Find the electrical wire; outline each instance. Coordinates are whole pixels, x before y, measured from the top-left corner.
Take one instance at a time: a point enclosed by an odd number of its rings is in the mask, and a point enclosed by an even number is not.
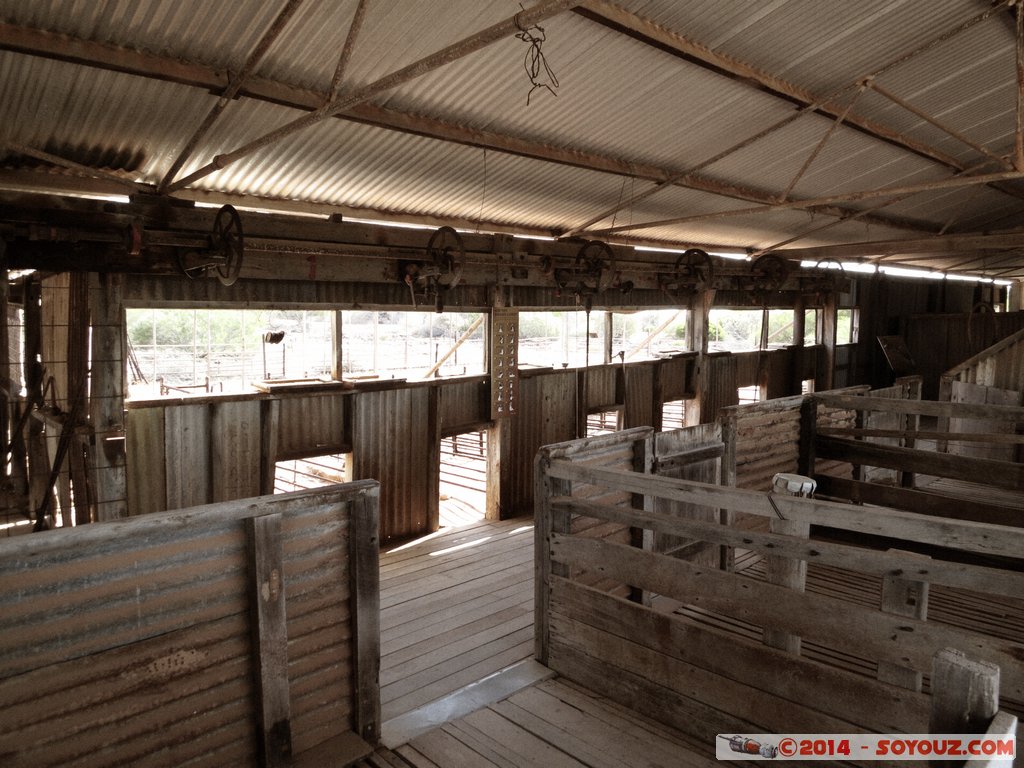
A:
[[[542,50],[542,46],[546,39],[544,29],[537,24],[524,29],[519,23],[517,15],[516,24],[520,31],[515,37],[527,43],[529,47],[524,58],[524,67],[532,86],[527,96],[527,106],[529,106],[533,91],[543,88],[550,92],[554,97],[558,95],[555,91],[559,86],[558,79],[548,63]],[[521,3],[519,7],[525,11]]]

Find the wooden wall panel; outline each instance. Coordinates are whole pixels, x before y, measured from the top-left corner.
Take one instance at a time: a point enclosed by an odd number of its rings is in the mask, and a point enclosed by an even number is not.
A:
[[[475,378],[467,381],[447,382],[437,386],[439,398],[438,417],[442,434],[453,434],[485,423],[490,421],[489,389],[486,379]]]
[[[353,429],[353,479],[377,479],[381,484],[381,541],[426,533],[437,529],[437,473],[430,471],[436,449],[435,439],[430,430],[430,389],[425,387],[360,393],[354,400]]]
[[[48,380],[52,377],[54,384],[55,402],[64,410],[68,410],[68,325],[70,277],[68,273],[61,273],[43,280],[41,285],[42,299],[41,303],[42,363]]]
[[[537,452],[542,446],[574,439],[576,435],[576,373],[568,371],[520,377],[520,408],[512,420],[512,508],[521,513],[530,513],[534,507],[533,466]]]
[[[586,405],[588,409],[607,409],[618,404],[618,379],[621,366],[613,366],[590,367],[585,371],[587,396]],[[633,366],[626,368],[628,377],[628,372]]]
[[[178,509],[208,503],[211,497],[210,413],[210,406],[205,404],[185,405],[168,408],[165,412],[165,464],[166,470],[167,509]]]
[[[694,385],[692,379],[692,374],[696,359],[696,353],[685,355],[679,355],[665,360],[660,363],[661,388],[663,401],[668,402],[692,397]]]
[[[210,432],[211,490],[212,501],[226,501],[260,495],[261,449],[261,412],[259,400],[216,402],[210,405]]]
[[[126,412],[126,449],[127,463],[128,509],[130,515],[141,515],[165,510],[167,501],[164,421],[166,409],[161,407],[131,408]]]
[[[623,416],[623,429],[645,426],[655,426],[655,406],[654,387],[655,365],[647,363],[627,366],[625,370],[625,382],[626,386],[625,405]],[[660,427],[660,411],[659,413],[658,423]]]
[[[706,355],[703,362],[705,369],[703,378],[704,390],[701,394],[700,410],[702,423],[709,423],[716,420],[721,408],[736,405],[738,401],[737,388],[737,357],[726,353]]]
[[[661,476],[719,485],[722,480],[722,460],[724,453],[721,424],[713,423],[654,434],[654,472]],[[719,548],[694,539],[654,532],[651,536],[651,551],[666,554],[710,567],[719,567]],[[653,508],[656,513],[682,518],[719,523],[719,509],[715,507],[655,498]]]
[[[367,689],[354,679],[357,639],[353,616],[362,609],[351,598],[353,537],[372,546],[364,553],[376,559],[376,483],[356,483],[259,501],[243,500],[173,513],[38,534],[30,540],[0,542],[0,708],[0,753],[11,766],[211,765],[257,765],[257,695],[253,674],[252,550],[244,529],[249,518],[281,517],[282,578],[267,590],[286,601],[288,727],[295,753],[354,729],[357,701],[379,699],[377,688]],[[353,517],[356,505],[367,505],[372,514]],[[377,631],[371,622],[362,631]]]

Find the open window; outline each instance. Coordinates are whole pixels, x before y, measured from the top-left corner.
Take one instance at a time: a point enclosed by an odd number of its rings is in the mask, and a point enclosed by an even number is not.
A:
[[[275,468],[274,493],[281,493],[316,488],[339,483],[351,481],[351,454],[329,454],[276,462]]]
[[[344,378],[398,378],[417,379],[485,374],[486,317],[483,313],[392,311],[345,311],[341,313],[342,343],[342,373]]]
[[[857,343],[859,334],[859,309],[855,308],[842,308],[837,310],[836,333],[836,345],[853,344]]]

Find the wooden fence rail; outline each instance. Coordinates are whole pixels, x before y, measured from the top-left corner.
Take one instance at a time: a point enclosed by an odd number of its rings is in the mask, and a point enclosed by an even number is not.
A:
[[[894,610],[894,594],[923,596],[928,586],[988,596],[1024,615],[1024,573],[891,549],[885,551],[724,524],[729,516],[697,518],[674,514],[667,502],[866,533],[906,542],[1020,560],[1024,547],[1024,529],[986,523],[935,519],[891,509],[855,506],[659,476],[627,466],[604,466],[588,459],[585,445],[565,444],[539,453],[537,526],[538,548],[538,657],[561,674],[633,708],[703,738],[718,732],[793,732],[926,732],[931,698],[919,692],[920,674],[928,674],[938,650],[952,646],[1001,669],[1003,694],[1009,701],[1024,702],[1024,643],[928,619],[924,604],[914,611]],[[840,597],[795,589],[654,551],[647,544],[659,536],[742,549],[764,557],[785,557],[817,567],[871,575],[879,586],[878,608]],[[811,656],[770,647],[762,642],[763,627],[801,639],[826,650]],[[582,536],[573,531],[573,521],[584,519],[644,533],[629,540]],[[826,663],[822,655],[872,660],[878,667],[877,679],[852,671],[856,666]],[[578,579],[577,574],[603,578],[606,583],[627,585],[627,592],[612,592]],[[640,454],[650,450],[650,438],[636,432],[628,438]]]

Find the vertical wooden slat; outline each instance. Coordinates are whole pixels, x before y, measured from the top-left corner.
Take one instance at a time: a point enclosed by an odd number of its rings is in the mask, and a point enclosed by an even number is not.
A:
[[[167,509],[175,509],[208,503],[210,499],[211,468],[209,430],[209,406],[205,404],[169,407],[165,411],[165,448]]]
[[[165,408],[159,407],[130,409],[127,414],[126,435],[128,510],[129,515],[139,515],[167,510],[165,439]]]
[[[93,428],[94,448],[92,452],[96,502],[97,520],[104,521],[126,517],[128,513],[124,401],[125,394],[124,325],[125,320],[122,292],[123,279],[120,275],[98,274],[91,277],[92,296],[90,301],[92,334],[90,401],[90,418]]]
[[[922,620],[927,618],[929,586],[927,582],[908,579],[889,574],[883,577],[880,609],[886,613]],[[917,670],[883,661],[878,661],[878,680],[916,691],[922,691],[922,673]],[[927,561],[927,556],[912,552],[899,550],[890,550],[909,557],[920,557]]]
[[[735,487],[737,479],[736,458],[737,424],[737,412],[732,409],[722,414],[721,421],[721,438],[723,445],[723,454],[721,462],[721,482],[724,486]],[[726,545],[720,545],[719,568],[724,571],[733,571],[735,564],[735,553],[734,548]],[[735,521],[735,512],[724,508],[719,511],[719,522],[723,525],[732,525]]]
[[[257,736],[261,765],[267,768],[284,768],[291,764],[291,716],[288,673],[287,624],[280,512],[245,520],[249,545],[251,617],[254,671],[257,696]]]
[[[768,583],[784,586],[799,592],[804,592],[807,569],[807,561],[773,556],[768,556],[765,563],[766,579]],[[765,644],[799,655],[801,647],[801,640],[799,636],[766,627],[763,634]],[[807,522],[770,518],[769,532],[808,539],[810,527]]]
[[[353,730],[362,738],[375,745],[380,739],[381,714],[379,686],[380,654],[380,634],[379,627],[380,605],[378,555],[379,549],[379,490],[373,487],[349,503],[351,526],[349,560],[349,570],[352,629],[355,646],[353,657],[353,673],[355,702]]]
[[[211,472],[211,487],[212,501],[225,501],[259,495],[261,490],[261,468],[262,462],[261,447],[262,433],[260,415],[260,403],[256,401],[224,401],[211,404],[209,433]]]
[[[542,452],[536,459],[534,473],[535,493],[535,658],[542,664],[548,664],[550,644],[550,575],[568,576],[568,566],[551,562],[551,533],[569,534],[570,530],[570,516],[567,512],[553,510],[550,501],[553,496],[569,496],[572,492],[571,481],[550,478],[547,472],[551,459]]]
[[[275,485],[276,465],[279,445],[281,400],[265,400],[261,405],[260,494],[269,495],[274,493]]]

